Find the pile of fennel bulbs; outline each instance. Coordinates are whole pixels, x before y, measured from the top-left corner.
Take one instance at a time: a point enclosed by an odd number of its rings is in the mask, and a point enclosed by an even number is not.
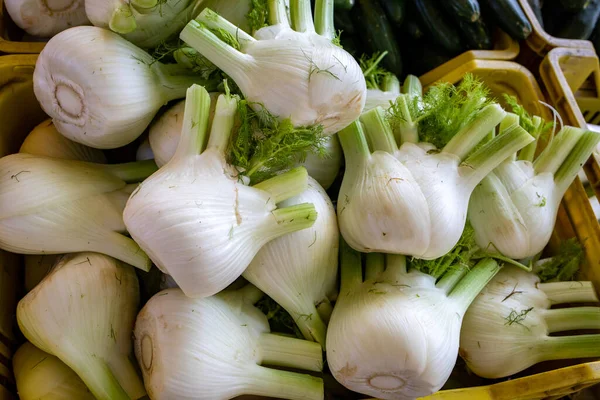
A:
[[[554,226],[559,201],[600,139],[599,134],[573,127],[553,125],[527,113],[514,99],[495,100],[482,82],[467,74],[458,85],[440,83],[424,91],[417,77],[408,76],[403,83],[377,65],[385,55],[366,55],[358,61],[336,43],[332,0],[301,0],[248,1],[230,8],[228,2],[189,0],[81,0],[67,19],[38,23],[39,35],[53,36],[37,60],[33,83],[35,95],[50,119],[38,124],[16,153],[0,157],[0,250],[24,254],[25,294],[16,307],[17,324],[26,339],[12,359],[17,388],[21,399],[190,399],[225,400],[245,395],[304,400],[324,400],[328,374],[352,392],[384,399],[411,400],[443,389],[461,356],[471,372],[485,378],[506,378],[544,360],[600,356],[599,334],[553,336],[553,332],[600,328],[598,297],[591,282],[572,282],[585,250],[575,243],[555,257],[540,259]],[[19,5],[37,13],[34,0],[6,1],[9,11]],[[587,303],[578,307],[552,309],[563,303]]]

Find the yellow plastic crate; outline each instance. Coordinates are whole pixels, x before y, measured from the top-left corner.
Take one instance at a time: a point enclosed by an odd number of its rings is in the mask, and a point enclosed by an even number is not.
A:
[[[532,33],[524,42],[521,47],[521,51],[517,59],[519,63],[521,63],[532,71],[536,71],[543,58],[554,48],[579,48],[594,51],[593,45],[590,41],[584,40],[577,40],[554,37],[548,34],[539,23],[527,0],[518,0],[531,24],[532,28]]]
[[[596,114],[600,114],[600,97],[597,92],[600,87],[600,71],[599,62],[594,50],[558,48],[550,51],[541,64],[539,72],[549,101],[557,109],[565,124],[586,128],[588,121],[592,122],[597,118]],[[589,203],[580,199],[580,194],[585,191],[578,178],[564,197],[568,199],[567,211],[573,224],[575,233],[586,248],[587,265],[582,269],[581,274],[583,278],[592,280],[596,286],[600,285],[600,228]],[[597,196],[600,196],[600,168],[597,157],[593,155],[584,166],[584,171]]]
[[[518,55],[520,51],[520,46],[518,42],[514,40],[502,30],[496,30],[494,37],[494,50],[473,50],[465,52],[423,75],[420,79],[424,82],[432,82],[440,80],[446,71],[452,71],[457,70],[464,65],[479,60],[503,60],[507,61],[515,59]]]
[[[45,42],[33,42],[21,41],[24,34],[24,32],[14,24],[7,12],[3,0],[0,0],[0,53],[12,54],[15,53],[40,53],[45,45]]]
[[[593,362],[545,372],[492,385],[442,391],[423,399],[434,400],[523,400],[556,399],[564,395],[575,392],[600,381],[600,362]],[[37,55],[13,55],[0,57],[0,156],[17,151],[20,143],[28,132],[37,124],[46,118],[33,95],[31,78]],[[508,92],[518,97],[529,111],[548,117],[548,111],[536,101],[543,98],[541,90],[530,72],[514,62],[503,61],[476,60],[466,64],[466,71],[445,74],[443,80],[457,82],[467,72],[471,72],[483,79],[495,93]],[[0,318],[0,332],[13,332],[15,304],[18,294],[15,289],[21,287],[16,272],[4,277],[0,274],[0,306],[4,309],[11,318],[7,322]],[[557,229],[560,238],[573,236],[578,224],[571,224],[567,214],[563,212],[565,226],[561,225],[560,214]],[[4,388],[0,379],[0,400],[10,400],[14,394],[14,387],[11,383]],[[21,264],[19,256],[4,264],[10,266],[9,271],[17,271]],[[598,267],[600,259],[591,265]],[[9,343],[14,343],[11,337],[7,337]],[[4,259],[0,258],[0,268]]]

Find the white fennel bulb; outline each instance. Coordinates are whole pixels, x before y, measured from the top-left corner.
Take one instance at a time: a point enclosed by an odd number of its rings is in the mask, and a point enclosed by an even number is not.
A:
[[[87,16],[93,25],[111,30],[122,35],[125,39],[142,48],[154,48],[176,35],[182,30],[185,25],[199,13],[202,0],[84,0]]]
[[[56,34],[71,27],[82,25],[87,25],[90,23],[86,15],[84,0],[3,0],[9,15],[14,22],[22,29],[30,35],[42,37],[51,37]]]
[[[148,140],[157,165],[159,168],[166,164],[174,155],[176,151],[183,126],[183,119],[185,107],[185,100],[181,100],[168,109],[156,119],[150,126]]]
[[[324,189],[328,189],[333,183],[337,177],[343,160],[343,153],[337,135],[331,135],[324,138],[323,143],[323,150],[319,153],[309,152],[303,161],[297,163],[297,165],[305,167],[309,175],[317,181]]]
[[[329,323],[327,335],[327,363],[334,377],[344,386],[356,392],[382,399],[410,400],[429,395],[439,390],[450,376],[458,355],[461,324],[465,312],[476,295],[499,270],[498,264],[492,259],[483,259],[465,275],[467,267],[457,264],[436,282],[436,278],[415,269],[407,270],[405,256],[374,253],[366,255],[366,266],[364,282],[361,261],[361,255],[342,242],[341,247],[341,289]]]
[[[64,256],[47,277],[18,303],[17,318],[20,329],[28,340],[39,349],[57,357],[75,372],[80,377],[96,398],[100,400],[137,399],[145,396],[145,389],[130,358],[132,351],[131,333],[139,304],[139,290],[137,278],[133,268],[110,257],[95,253],[77,253]]]
[[[128,231],[161,271],[170,275],[188,297],[204,297],[212,295],[224,289],[241,275],[261,247],[279,236],[312,226],[317,217],[314,206],[307,203],[278,209],[277,204],[304,191],[308,185],[306,169],[297,168],[251,187],[246,185],[238,176],[237,170],[227,163],[225,154],[237,112],[238,98],[222,94],[218,100],[208,136],[210,97],[205,88],[195,85],[188,90],[185,107],[183,127],[176,153],[170,161],[142,183],[131,196],[124,211],[124,220]]]
[[[155,60],[147,53],[111,31],[96,27],[81,26],[61,32],[49,41],[38,57],[33,77],[35,94],[43,109],[52,119],[59,132],[71,140],[93,147],[104,149],[121,147],[133,141],[143,133],[161,107],[169,101],[185,96],[185,91],[191,84],[202,82],[201,78],[189,75],[189,70],[175,65],[165,65]]]
[[[18,349],[13,358],[13,370],[20,400],[95,400],[95,398],[77,374],[58,358],[39,349],[27,341]]]
[[[34,128],[25,139],[19,151],[22,153],[65,159],[102,163],[106,163],[106,158],[104,154],[101,150],[91,148],[70,140],[60,134],[54,125],[51,120],[46,120]]]
[[[151,263],[148,257],[133,240],[122,234],[126,231],[122,214],[128,198],[137,185],[127,183],[141,181],[155,171],[156,167],[153,161],[110,165],[98,164],[44,157],[20,153],[0,158],[0,249],[22,254],[58,254],[82,251],[92,251],[107,254],[144,270],[149,270]]]
[[[469,201],[472,192],[482,179],[511,154],[534,140],[526,131],[517,126],[481,146],[474,152],[475,147],[499,124],[506,114],[498,104],[491,104],[482,109],[439,150],[427,143],[415,143],[405,139],[399,147],[380,107],[371,110],[338,134],[344,152],[346,169],[340,190],[337,211],[341,234],[351,247],[361,252],[380,252],[409,255],[425,259],[435,259],[449,252],[458,242],[465,226]]]
[[[522,259],[534,256],[542,251],[549,241],[552,234],[561,200],[563,196],[600,140],[600,134],[568,126],[562,129],[539,156],[533,161],[533,152],[520,151],[519,159],[509,158],[484,179],[474,192],[469,205],[469,219],[475,230],[478,244],[483,248],[490,248],[512,259]]]
[[[148,138],[146,138],[140,145],[137,150],[136,153],[136,160],[139,161],[147,160],[151,160],[155,159],[155,157],[152,151]]]
[[[25,269],[25,277],[24,281],[25,285],[25,291],[28,292],[34,288],[52,269],[52,268],[62,255],[27,255],[24,257],[25,261],[24,265]]]
[[[149,142],[157,164],[160,167],[166,164],[175,154],[179,141],[183,127],[185,104],[185,100],[181,100],[170,107],[151,124],[149,131]],[[209,117],[209,125],[213,118],[217,100],[219,93],[214,92],[210,93],[211,103]]]
[[[290,26],[284,0],[269,0],[269,26],[258,30],[253,37],[221,17],[213,11],[206,9],[182,30],[180,37],[233,79],[247,99],[257,107],[263,106],[272,114],[280,118],[290,118],[293,126],[306,126],[323,125],[325,134],[332,134],[347,126],[360,115],[366,100],[366,84],[359,65],[349,53],[331,42],[334,37],[333,14],[333,0],[317,0],[314,24],[309,0],[290,0]]]
[[[278,370],[260,366],[264,364],[316,371],[322,371],[322,348],[316,343],[269,333],[269,326],[265,315],[252,305],[263,295],[254,288],[246,287],[236,292],[225,291],[215,296],[199,299],[191,299],[178,289],[167,289],[157,294],[146,304],[137,317],[134,333],[135,343],[135,353],[142,371],[148,394],[152,400],[170,399],[225,400],[246,394],[296,400],[319,400],[324,398],[323,381],[319,378],[304,374]]]
[[[309,178],[308,188],[301,194],[278,204],[280,207],[290,206],[305,203],[312,203],[319,217],[312,227],[277,238],[268,243],[259,251],[243,274],[245,278],[282,306],[291,316],[306,339],[316,341],[325,347],[326,327],[331,311],[330,299],[336,291],[337,280],[339,235],[335,211],[329,198],[322,187],[314,179]]]
[[[538,276],[511,266],[504,269],[486,286],[469,308],[465,316],[461,333],[460,346],[460,355],[475,374],[487,378],[503,378],[517,373],[539,362],[552,360],[595,357],[600,356],[600,335],[593,334],[562,336],[550,336],[550,334],[565,331],[592,329],[600,329],[600,307],[577,307],[550,309],[552,304],[584,302],[599,302],[591,282],[562,282],[540,283]]]

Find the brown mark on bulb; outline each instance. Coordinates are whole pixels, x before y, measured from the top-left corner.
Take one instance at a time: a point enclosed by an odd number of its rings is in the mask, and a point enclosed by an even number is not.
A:
[[[337,371],[337,372],[339,376],[342,381],[345,381],[353,377],[356,373],[358,369],[358,367],[356,366],[352,367],[348,365],[348,362],[344,367]]]
[[[393,375],[387,374],[377,375],[377,374],[368,379],[368,385],[380,391],[387,392],[393,392],[398,390],[402,388],[406,383],[404,379],[400,377]]]
[[[236,184],[234,191],[235,189],[235,196],[234,209],[236,220],[236,222],[238,226],[241,224],[242,220],[241,213],[240,215],[239,208],[239,190]]]

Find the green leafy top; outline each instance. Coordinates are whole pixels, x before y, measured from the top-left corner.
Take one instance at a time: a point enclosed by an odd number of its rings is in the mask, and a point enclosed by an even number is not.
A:
[[[466,74],[463,79],[457,86],[447,83],[441,83],[429,88],[423,99],[423,106],[413,111],[419,114],[419,141],[430,143],[441,149],[466,125],[471,122],[484,107],[493,102],[489,97],[489,89],[477,78],[471,74]]]
[[[250,11],[247,16],[247,18],[252,34],[258,30],[264,27],[268,26],[269,10],[267,0],[251,0],[251,6]]]
[[[275,175],[280,172],[293,166],[298,160],[303,161],[309,152],[321,155],[325,154],[323,127],[320,125],[312,127],[294,127],[290,119],[280,120],[269,112],[262,104],[241,100],[238,104],[238,110],[239,126],[235,131],[229,146],[229,162],[240,170],[241,174],[249,178],[252,184],[258,183]]]
[[[471,267],[474,254],[478,253],[479,249],[476,244],[475,239],[475,232],[471,225],[467,222],[462,235],[459,241],[453,249],[445,255],[439,258],[432,260],[426,260],[414,258],[410,259],[410,267],[422,272],[430,275],[437,279],[450,270],[462,267]]]
[[[563,281],[572,280],[579,269],[584,257],[584,253],[583,248],[576,238],[572,238],[562,243],[556,256],[538,261],[534,270],[542,282],[557,281]]]
[[[364,53],[360,58],[359,63],[367,84],[367,88],[381,90],[381,86],[383,79],[388,75],[392,74],[379,65],[388,52],[386,51],[381,53],[375,53],[369,57]]]
[[[281,306],[268,296],[265,295],[254,305],[267,316],[271,330],[274,332],[290,334],[296,336],[297,338],[304,339],[303,335],[298,328],[290,314],[285,311]]]
[[[554,122],[548,122],[541,120],[543,125],[539,126],[535,123],[535,117],[528,113],[523,106],[519,104],[518,99],[514,96],[506,94],[503,95],[505,103],[511,108],[513,113],[519,116],[519,122],[520,126],[533,136],[536,138],[542,137],[550,132],[554,127]]]
[[[481,81],[471,74],[466,74],[461,82],[456,86],[446,82],[442,82],[430,87],[423,97],[410,95],[399,97],[393,105],[389,108],[387,117],[392,129],[396,130],[399,125],[410,123],[417,126],[419,141],[433,144],[436,148],[441,149],[466,125],[472,121],[482,109],[493,102],[489,97],[489,90]],[[408,110],[401,105],[399,101],[406,102]]]

